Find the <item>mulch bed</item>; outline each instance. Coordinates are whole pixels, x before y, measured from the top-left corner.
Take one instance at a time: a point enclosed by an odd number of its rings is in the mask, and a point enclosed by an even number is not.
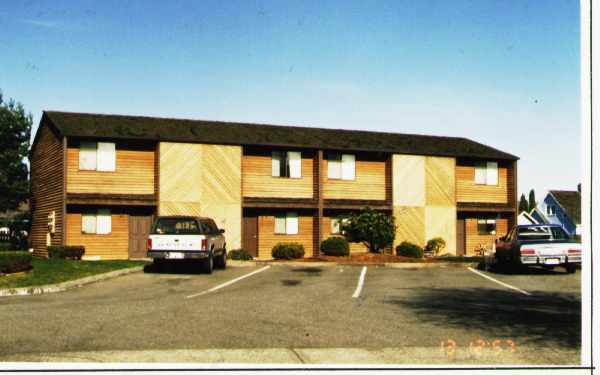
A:
[[[333,256],[321,255],[317,257],[304,258],[295,260],[293,261],[310,263],[313,262],[335,262],[339,264],[373,264],[396,263],[429,263],[446,262],[445,257],[433,258],[413,258],[393,255],[391,254],[369,253],[355,253],[348,256]],[[289,262],[285,260],[276,260],[276,262]]]

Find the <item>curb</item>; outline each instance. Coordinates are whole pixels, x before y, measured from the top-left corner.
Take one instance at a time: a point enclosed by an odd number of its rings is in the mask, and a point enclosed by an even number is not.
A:
[[[0,297],[17,296],[22,296],[43,294],[60,292],[88,284],[113,278],[131,273],[140,272],[144,269],[144,266],[138,266],[109,272],[77,279],[55,284],[7,289],[0,289]]]
[[[479,264],[475,262],[412,262],[373,263],[349,263],[327,262],[297,262],[293,261],[287,262],[259,261],[243,261],[244,265],[234,265],[234,267],[264,266],[264,265],[279,266],[308,267],[314,267],[351,266],[376,266],[381,267],[403,269],[426,268],[442,268],[453,267],[460,268],[475,267]]]

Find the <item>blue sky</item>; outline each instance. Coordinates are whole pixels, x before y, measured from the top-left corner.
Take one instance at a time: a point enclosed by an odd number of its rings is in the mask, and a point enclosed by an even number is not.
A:
[[[21,102],[33,113],[36,125],[44,109],[208,119],[457,136],[464,136],[519,156],[519,191],[535,188],[539,197],[545,189],[574,189],[581,178],[580,152],[579,1],[527,1],[278,1],[2,1],[0,7],[0,91]]]

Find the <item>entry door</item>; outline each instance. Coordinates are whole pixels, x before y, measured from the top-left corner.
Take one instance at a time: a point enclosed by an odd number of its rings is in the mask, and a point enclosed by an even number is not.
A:
[[[463,219],[457,219],[456,236],[457,245],[456,243],[457,255],[460,256],[465,255],[466,242],[465,229],[465,220]]]
[[[129,258],[144,258],[147,256],[146,251],[146,244],[148,236],[149,235],[152,223],[152,216],[136,215],[131,215],[129,218]]]
[[[243,220],[244,225],[243,228],[243,248],[247,251],[254,257],[258,256],[258,216],[252,216],[250,217],[244,217]]]

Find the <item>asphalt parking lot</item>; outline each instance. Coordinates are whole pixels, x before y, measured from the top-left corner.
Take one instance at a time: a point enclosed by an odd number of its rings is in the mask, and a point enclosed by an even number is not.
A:
[[[336,348],[372,351],[395,348],[405,354],[393,360],[405,363],[452,361],[458,352],[473,353],[474,348],[484,347],[500,361],[502,356],[524,354],[510,359],[527,363],[578,364],[581,320],[580,273],[566,274],[562,271],[532,270],[524,274],[500,274],[461,267],[398,269],[375,266],[307,266],[263,266],[230,268],[207,275],[175,269],[164,273],[149,272],[132,274],[61,293],[0,299],[1,320],[0,361],[27,361],[48,360],[60,353],[144,352],[206,350],[295,348],[299,350]]]

